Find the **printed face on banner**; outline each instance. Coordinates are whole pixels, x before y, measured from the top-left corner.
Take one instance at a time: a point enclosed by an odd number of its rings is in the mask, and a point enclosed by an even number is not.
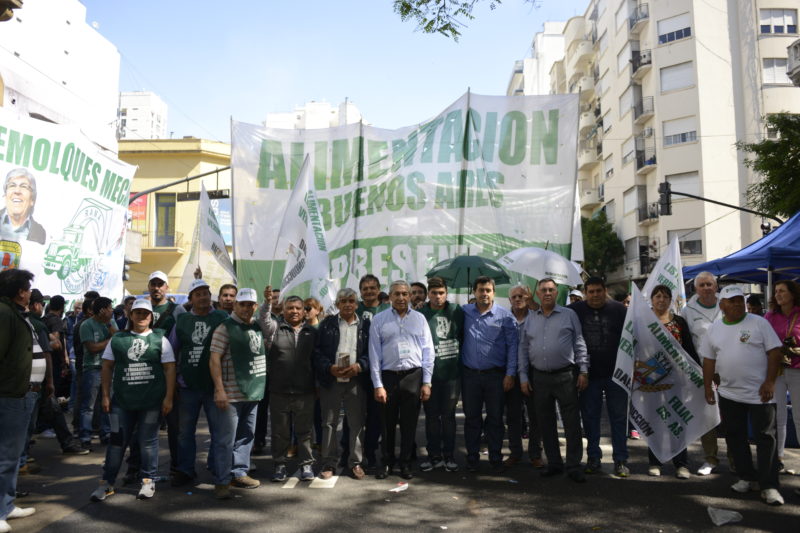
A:
[[[122,295],[122,274],[129,193],[135,168],[110,157],[85,137],[77,128],[53,124],[0,111],[0,177],[3,181],[4,197],[0,214],[0,268],[22,268],[35,273],[33,286],[47,294],[64,296],[69,305],[90,289],[118,301]]]

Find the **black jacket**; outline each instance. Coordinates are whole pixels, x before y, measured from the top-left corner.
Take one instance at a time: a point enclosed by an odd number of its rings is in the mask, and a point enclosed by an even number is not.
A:
[[[330,373],[330,367],[334,365],[337,359],[338,350],[340,339],[339,319],[338,315],[333,315],[324,319],[318,329],[317,341],[314,353],[314,363],[319,385],[328,388],[333,384],[335,379]],[[357,328],[356,361],[360,366],[362,370],[358,377],[362,385],[370,389],[372,388],[369,370],[369,355],[368,351],[370,320],[359,320]]]
[[[306,325],[301,326],[296,345],[294,329],[287,323],[280,321],[276,330],[268,353],[268,376],[270,393],[299,394],[315,393],[314,371],[312,359],[317,333],[313,327]]]

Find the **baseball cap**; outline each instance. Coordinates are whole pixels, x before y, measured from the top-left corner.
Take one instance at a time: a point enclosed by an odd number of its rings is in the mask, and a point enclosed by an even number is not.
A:
[[[576,289],[571,291],[570,290],[569,296],[576,296],[582,299],[584,298],[584,296],[582,292]]]
[[[191,294],[195,289],[203,287],[210,287],[208,283],[201,279],[196,279],[191,282],[188,292],[188,295],[191,296]]]
[[[142,298],[143,299],[137,299],[133,304],[131,309],[132,311],[138,309],[144,309],[152,313],[152,306],[150,301]]]
[[[240,288],[237,293],[236,298],[236,302],[257,302],[257,294],[255,289],[249,288]]]
[[[57,310],[63,309],[65,304],[65,300],[63,296],[57,294],[51,297],[49,301],[50,307]]]
[[[727,286],[722,289],[720,293],[720,299],[728,299],[736,297],[744,297],[744,294],[741,288],[737,286],[731,285],[732,286]]]
[[[155,279],[158,279],[165,282],[165,284],[168,280],[168,277],[164,272],[160,271],[155,271],[149,275],[148,281],[151,281]]]
[[[31,293],[29,302],[32,303],[44,302],[44,297],[39,289],[35,288],[31,290]]]

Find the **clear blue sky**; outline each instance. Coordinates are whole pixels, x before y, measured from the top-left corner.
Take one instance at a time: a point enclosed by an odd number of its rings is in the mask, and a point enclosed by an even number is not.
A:
[[[177,137],[187,135],[229,141],[229,119],[260,124],[268,112],[285,112],[310,100],[338,103],[347,98],[358,106],[366,120],[378,127],[395,128],[415,124],[437,114],[468,89],[481,94],[505,94],[514,61],[529,55],[532,37],[548,20],[564,20],[584,12],[589,0],[537,0],[536,5],[520,0],[507,0],[490,11],[486,0],[475,10],[476,20],[467,21],[459,42],[416,31],[414,22],[401,22],[390,0],[290,1],[265,0],[224,2],[203,0],[81,0],[87,9],[87,23],[97,22],[99,32],[116,46],[121,54],[120,89],[156,91],[169,106],[168,129]]]

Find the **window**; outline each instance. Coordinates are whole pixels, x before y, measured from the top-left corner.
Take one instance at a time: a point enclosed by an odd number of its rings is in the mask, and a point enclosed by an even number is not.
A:
[[[689,87],[695,84],[695,77],[693,67],[693,63],[690,61],[684,63],[662,68],[660,70],[660,75],[661,91],[665,92]]]
[[[647,246],[646,239],[639,237],[634,237],[625,241],[625,256],[626,262],[631,262],[638,261],[647,255]]]
[[[623,94],[619,98],[619,116],[620,118],[630,111],[633,106],[633,89],[630,85]]]
[[[634,186],[624,192],[623,199],[623,212],[626,214],[636,210],[640,204],[646,203],[646,186]]]
[[[760,32],[763,34],[797,34],[797,10],[793,9],[760,9]]]
[[[762,80],[764,84],[792,84],[787,72],[787,58],[764,58],[762,61],[763,65],[762,72]]]
[[[608,44],[608,39],[607,32],[606,33],[605,31],[599,39],[599,55],[603,54],[607,48]]]
[[[622,162],[623,166],[631,161],[635,158],[635,139],[636,138],[632,137],[623,143],[622,148]]]
[[[615,204],[614,200],[610,200],[602,209],[605,211],[607,220],[613,225],[616,221],[615,214]]]
[[[691,229],[673,230],[667,232],[668,240],[670,243],[676,236],[679,240],[679,246],[681,255],[700,255],[703,253],[702,240],[702,230],[699,228]]]
[[[689,13],[684,13],[679,15],[658,21],[658,40],[659,44],[663,44],[690,37],[691,35],[691,19]]]
[[[663,133],[664,147],[685,143],[697,141],[696,128],[696,117],[692,116],[663,122]]]
[[[699,175],[697,171],[692,172],[680,173],[665,176],[666,181],[669,182],[674,190],[700,196],[701,194]],[[673,198],[673,200],[685,198],[678,196]]]
[[[617,74],[621,74],[624,70],[630,63],[631,57],[631,45],[629,41],[618,54],[617,57]]]
[[[603,164],[604,178],[609,179],[614,176],[613,159],[613,153],[604,159]]]
[[[622,0],[615,14],[615,27],[618,31],[623,24],[627,24],[630,12],[629,0]]]
[[[176,245],[175,240],[176,193],[156,193],[156,246],[174,247]]]

